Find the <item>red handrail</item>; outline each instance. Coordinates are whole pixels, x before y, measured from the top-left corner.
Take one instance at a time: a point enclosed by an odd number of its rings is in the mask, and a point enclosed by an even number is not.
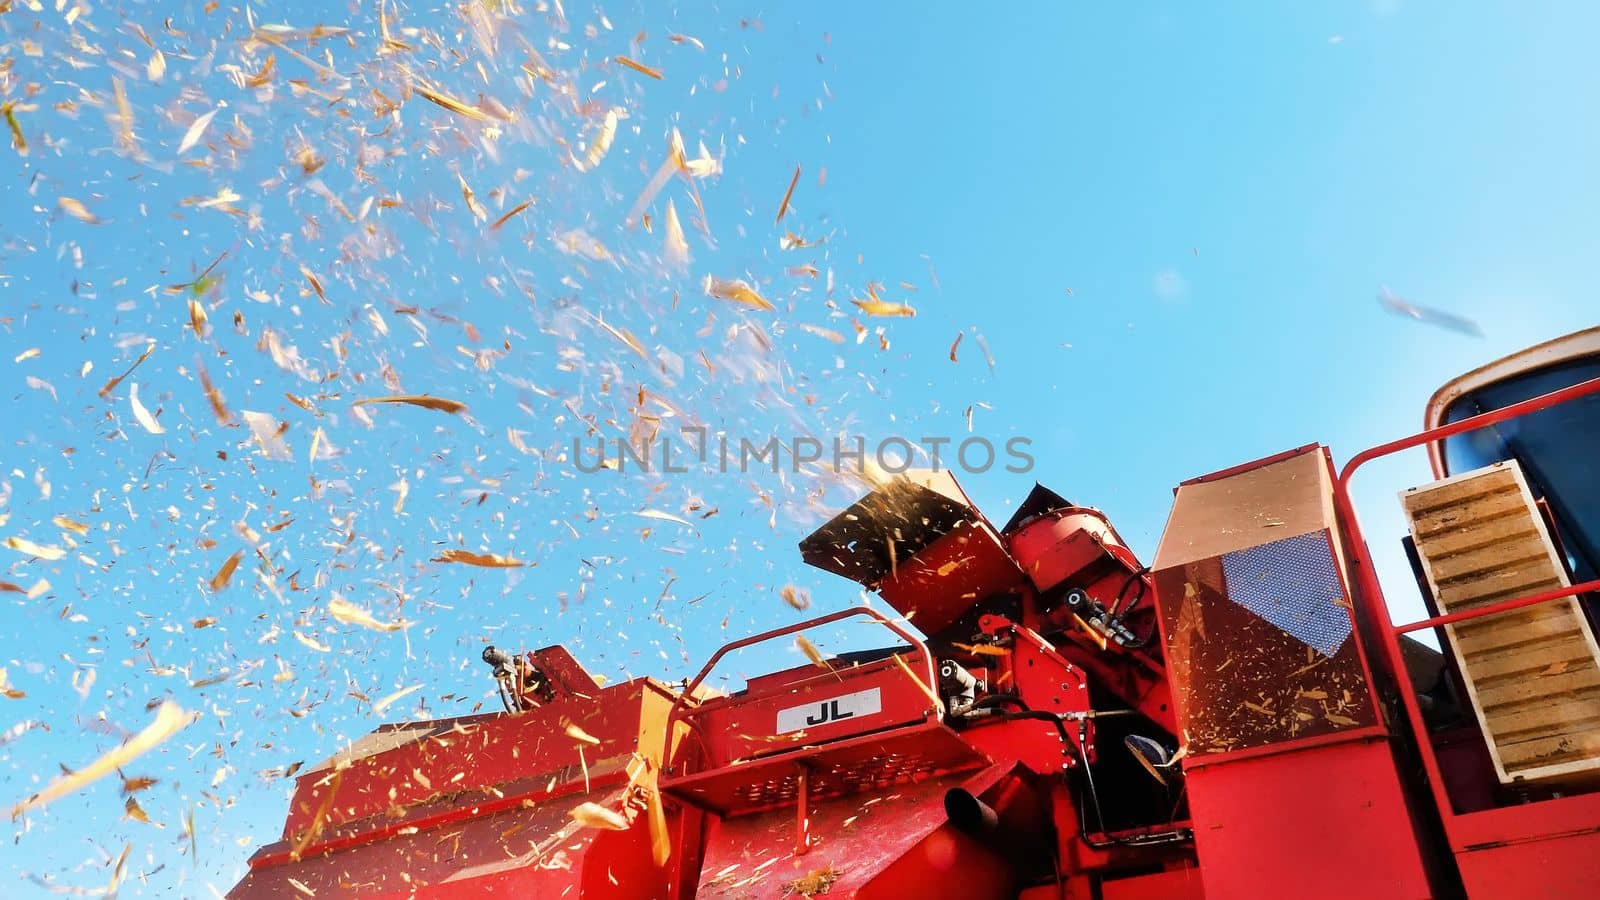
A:
[[[1447,625],[1466,620],[1533,606],[1574,595],[1600,591],[1600,580],[1594,580],[1576,585],[1503,601],[1483,607],[1430,618],[1394,627],[1397,635]]]
[[[1596,378],[1368,449],[1351,458],[1340,471],[1335,488],[1335,505],[1351,552],[1365,615],[1380,628],[1383,650],[1386,655],[1420,751],[1438,810],[1447,821],[1454,818],[1452,802],[1445,790],[1442,775],[1432,743],[1424,738],[1427,732],[1414,687],[1403,675],[1406,669],[1399,642],[1400,634],[1546,602],[1597,588],[1597,582],[1590,582],[1560,591],[1549,591],[1505,601],[1491,606],[1433,618],[1397,627],[1390,618],[1373,561],[1350,495],[1349,486],[1359,468],[1374,459],[1495,424],[1587,396],[1600,395],[1600,378]]]
[[[693,695],[719,661],[729,652],[773,639],[863,614],[875,620],[912,646],[915,652],[921,656],[927,677],[926,692],[934,704],[933,714],[943,717],[943,703],[938,699],[937,680],[933,658],[922,640],[876,610],[866,606],[855,606],[819,617],[737,640],[723,646],[715,652],[699,672],[676,698],[666,717],[664,742],[661,759],[664,768],[670,760],[675,725],[682,712],[687,712],[686,701],[699,702]]]
[[[1600,392],[1600,376],[1523,401],[1476,415],[1460,421],[1430,429],[1411,436],[1374,447],[1360,453],[1347,462],[1339,476],[1341,490],[1345,487],[1356,469],[1373,459],[1469,431],[1475,430],[1568,401]]]

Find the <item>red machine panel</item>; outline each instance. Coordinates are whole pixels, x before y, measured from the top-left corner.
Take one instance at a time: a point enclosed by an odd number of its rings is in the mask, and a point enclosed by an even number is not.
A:
[[[1317,448],[1181,486],[1154,565],[1157,602],[1167,667],[1182,733],[1192,756],[1229,752],[1379,725],[1379,721],[1331,517],[1332,486],[1325,455]]]
[[[552,702],[522,712],[385,726],[298,779],[282,840],[260,849],[250,860],[250,874],[228,894],[232,898],[305,896],[309,890],[331,896],[394,897],[452,897],[515,890],[528,896],[600,896],[649,900],[663,896],[668,872],[654,860],[647,827],[611,833],[579,828],[568,812],[586,799],[617,811],[638,798],[641,788],[630,786],[628,768],[637,751],[653,759],[666,744],[665,719],[674,696],[658,683],[640,679],[585,693],[560,691]],[[574,725],[598,743],[579,742],[566,733]]]
[[[1493,842],[1458,853],[1456,857],[1464,884],[1470,897],[1586,898],[1594,896],[1600,881],[1600,832],[1591,827],[1575,833],[1521,842]]]
[[[1386,739],[1342,740],[1337,743],[1186,768],[1191,816],[1207,898],[1285,898],[1343,900],[1353,898],[1425,898],[1435,896],[1413,834],[1413,825]]]
[[[1428,897],[1434,894],[1416,823],[1407,802],[1389,737],[1379,717],[1332,519],[1331,463],[1322,449],[1314,446],[1181,485],[1155,562],[1157,599],[1169,677],[1186,746],[1187,793],[1207,897]]]
[[[706,854],[696,900],[735,900],[809,896],[891,900],[907,897],[997,900],[1014,896],[1013,874],[996,853],[948,826],[942,802],[945,791],[966,783],[968,776],[954,775],[911,783],[895,784],[817,804],[810,812],[814,844],[800,855],[793,850],[793,810],[785,809],[715,821],[708,830]]]
[[[794,680],[785,686],[767,687],[773,679],[764,679],[761,690],[710,699],[685,714],[694,731],[690,739],[705,755],[702,767],[715,767],[739,760],[785,751],[793,748],[925,720],[933,709],[927,690],[893,659],[885,659],[859,666],[825,672],[810,666],[786,673]]]
[[[1021,573],[994,529],[980,518],[959,523],[913,557],[903,561],[877,585],[880,595],[892,606],[901,612],[925,634],[936,635],[984,601],[1018,588],[1022,583]]]
[[[1025,573],[1037,590],[1047,592],[1069,580],[1084,584],[1093,583],[1109,572],[1126,571],[1138,568],[1137,561],[1100,511],[1082,507],[1069,507],[1055,510],[1020,527],[1009,538],[1010,551],[1022,563]]]

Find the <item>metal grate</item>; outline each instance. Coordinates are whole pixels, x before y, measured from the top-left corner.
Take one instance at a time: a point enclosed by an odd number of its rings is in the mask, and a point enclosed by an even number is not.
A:
[[[1222,561],[1229,599],[1328,657],[1334,656],[1351,635],[1352,623],[1349,608],[1325,532],[1316,531],[1225,554]]]
[[[873,789],[878,789],[915,782],[936,774],[941,768],[933,758],[923,753],[890,753],[853,762],[849,765],[835,764],[810,771],[808,791],[812,799],[822,799]],[[756,781],[741,786],[735,793],[735,797],[742,806],[760,807],[794,801],[797,796],[797,773],[790,766],[783,776]]]

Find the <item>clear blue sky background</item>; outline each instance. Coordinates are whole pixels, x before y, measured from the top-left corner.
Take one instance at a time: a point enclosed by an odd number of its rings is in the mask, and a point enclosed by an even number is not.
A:
[[[0,702],[0,801],[14,803],[143,727],[162,698],[204,715],[127,772],[161,779],[138,797],[153,824],[127,821],[114,778],[17,819],[0,855],[7,894],[105,886],[113,859],[129,844],[126,894],[208,896],[233,884],[252,847],[277,837],[289,785],[272,770],[322,758],[384,719],[462,714],[493,699],[477,656],[484,639],[530,647],[562,641],[606,677],[684,677],[722,641],[798,618],[777,590],[807,586],[821,611],[856,602],[855,586],[802,568],[793,544],[851,496],[847,487],[809,477],[579,474],[569,458],[586,416],[612,438],[633,424],[636,399],[732,435],[965,435],[1030,437],[1036,471],[965,477],[967,491],[1000,521],[1037,480],[1108,513],[1148,559],[1179,480],[1311,441],[1330,442],[1339,457],[1417,428],[1426,396],[1449,377],[1524,345],[1593,324],[1597,137],[1594,5],[1382,2],[1321,4],[799,4],[605,8],[567,4],[567,23],[524,9],[479,43],[457,14],[390,7],[395,33],[417,49],[378,58],[375,5],[320,21],[352,29],[348,37],[252,46],[243,10],[187,11],[164,30],[162,6],[0,15],[0,85],[31,150],[0,149],[0,365],[6,373],[0,533],[68,549],[56,562],[0,548],[0,579],[41,594],[1,593],[0,662],[24,697]],[[402,66],[468,102],[488,93],[514,114],[496,136],[415,96],[393,118],[375,114],[373,89],[398,100]],[[654,234],[623,224],[677,130],[723,162],[720,176],[672,182],[650,205]],[[1361,491],[1384,558],[1396,562],[1393,491],[1427,478],[1421,457],[1375,472]],[[1380,287],[1479,322],[1481,340],[1387,315],[1374,301]],[[222,253],[203,340],[190,329],[185,295],[167,293]],[[917,318],[860,320],[873,334],[856,344],[850,303],[874,280]],[[779,309],[750,311],[700,292],[703,275],[751,280]],[[414,626],[386,635],[335,622],[325,611],[334,595]],[[268,459],[238,420],[245,409],[285,422],[292,460]],[[398,390],[464,401],[465,415],[351,405]],[[431,562],[446,547],[513,555],[537,566],[502,571]],[[694,260],[681,272],[662,259],[667,199],[683,218]],[[597,168],[576,172],[591,136],[611,106],[628,112]],[[321,4],[252,5],[255,23],[316,24]],[[536,204],[494,233],[466,207],[458,174],[492,221],[528,197]],[[140,149],[119,148],[114,76],[123,82]],[[190,204],[229,186],[256,221]],[[202,365],[225,396],[232,426],[213,416],[196,373]],[[261,349],[266,328],[305,362],[298,374]],[[150,342],[153,356],[106,398],[96,393]],[[176,152],[190,122],[226,102],[196,147]],[[731,677],[791,661],[783,648],[729,667]],[[131,384],[166,430],[154,435],[134,421]],[[166,57],[165,80],[152,84],[141,29]],[[277,68],[269,89],[243,86],[271,51]],[[787,219],[772,221],[796,164],[803,170]],[[207,583],[236,550],[245,560],[222,591]],[[609,61],[620,54],[663,70],[658,82]],[[597,317],[636,336],[644,357],[593,323]],[[551,78],[523,91],[532,48]],[[372,701],[416,684],[422,689],[375,715]],[[308,176],[297,162],[303,144],[327,162]],[[636,515],[648,509],[690,518],[693,528]],[[88,536],[61,531],[53,516],[89,523]],[[59,198],[80,200],[97,222],[72,217]],[[781,250],[785,230],[821,245]],[[813,262],[818,279],[785,272]]]

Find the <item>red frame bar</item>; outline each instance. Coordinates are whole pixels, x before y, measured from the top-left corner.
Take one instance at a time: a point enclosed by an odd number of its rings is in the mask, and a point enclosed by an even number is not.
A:
[[[1557,592],[1551,591],[1505,601],[1487,607],[1434,618],[1397,628],[1390,618],[1373,561],[1348,489],[1358,469],[1372,460],[1512,419],[1575,399],[1600,394],[1600,378],[1596,378],[1375,447],[1351,457],[1340,472],[1335,487],[1336,508],[1354,564],[1365,614],[1380,628],[1383,648],[1418,745],[1437,807],[1449,831],[1458,817],[1447,793],[1432,742],[1429,738],[1414,688],[1403,675],[1406,670],[1398,641],[1402,633],[1536,604],[1595,589],[1595,581]]]
[[[1320,446],[1317,442],[1305,445],[1203,475],[1181,482],[1178,487],[1190,486],[1220,480],[1295,457],[1316,449]]]
[[[809,851],[811,844],[809,834],[809,769],[804,761],[797,761],[797,807],[795,856],[801,856]]]
[[[854,606],[819,617],[737,640],[725,645],[718,649],[674,701],[665,718],[665,735],[661,760],[664,767],[669,765],[676,723],[680,720],[680,714],[689,712],[686,702],[699,703],[694,698],[695,692],[721,659],[730,652],[780,637],[863,614],[873,619],[912,646],[913,650],[922,657],[927,679],[925,683],[928,696],[933,705],[933,719],[942,719],[944,712],[943,704],[938,695],[938,683],[933,658],[923,641],[876,610],[866,606]]]
[[[1600,591],[1600,579],[1576,585],[1504,601],[1485,607],[1430,618],[1394,627],[1398,635],[1450,624],[1461,621],[1532,606],[1575,595]]]
[[[1339,476],[1339,487],[1342,492],[1357,468],[1373,459],[1469,431],[1475,430],[1575,399],[1600,393],[1600,378],[1595,378],[1508,406],[1493,410],[1369,449],[1357,455],[1347,462]]]

